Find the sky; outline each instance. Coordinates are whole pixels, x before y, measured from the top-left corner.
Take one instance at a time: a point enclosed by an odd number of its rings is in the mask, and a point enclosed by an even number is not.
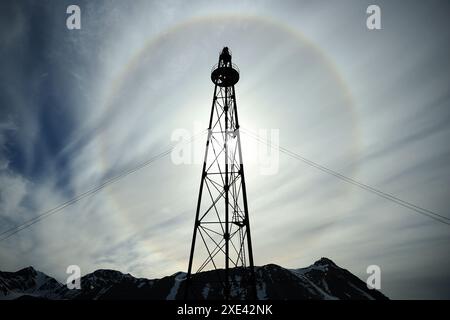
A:
[[[195,134],[207,128],[214,86],[209,75],[223,46],[229,46],[241,73],[236,92],[241,126],[251,131],[278,129],[280,145],[322,165],[450,219],[450,93],[450,3],[446,1],[88,1],[1,1],[0,9],[0,232],[25,222],[157,154],[172,144],[171,135],[180,128]],[[255,265],[274,263],[287,268],[301,268],[325,256],[365,280],[367,266],[378,265],[381,270],[381,291],[389,297],[400,299],[450,299],[450,227],[340,180],[280,152],[277,171],[267,176],[257,156],[261,146],[243,133],[243,151]],[[187,268],[202,163],[178,164],[166,157],[0,242],[0,270],[13,271],[30,265],[64,282],[67,266],[77,264],[84,275],[100,268],[114,269],[140,277],[159,278]],[[81,30],[66,29],[66,8],[73,3],[81,8]],[[381,30],[368,30],[366,8],[373,3],[381,8]],[[192,142],[193,157],[203,157],[205,135]]]

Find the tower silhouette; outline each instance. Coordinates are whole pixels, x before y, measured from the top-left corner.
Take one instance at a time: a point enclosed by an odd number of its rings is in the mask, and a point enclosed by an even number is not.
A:
[[[185,298],[198,298],[204,282],[219,284],[214,287],[216,291],[213,296],[226,299],[256,299],[256,288],[245,179],[242,159],[241,144],[235,90],[235,85],[239,80],[239,70],[236,65],[232,63],[230,50],[225,46],[220,54],[218,64],[214,65],[211,72],[211,79],[215,86],[210,116],[206,146],[197,205],[185,290]],[[200,277],[198,272],[210,270],[208,278]]]

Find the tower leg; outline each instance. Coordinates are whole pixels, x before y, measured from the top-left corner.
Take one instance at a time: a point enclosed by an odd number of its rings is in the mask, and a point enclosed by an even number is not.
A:
[[[229,109],[228,102],[228,89],[229,88],[225,87],[225,102],[224,106],[225,120],[224,146],[225,152],[225,183],[224,187],[225,195],[225,232],[224,236],[225,242],[225,281],[224,296],[227,301],[230,297],[229,266],[229,242],[230,238],[229,231],[229,175],[228,171],[229,167],[228,162],[228,113]]]
[[[239,155],[241,160],[240,167],[240,172],[242,179],[242,192],[244,208],[245,217],[245,221],[247,240],[248,256],[249,260],[250,276],[250,287],[251,289],[250,298],[257,301],[256,277],[254,267],[253,253],[251,237],[249,216],[248,211],[248,207],[246,187],[245,180],[244,167],[242,161],[242,154],[240,132],[239,128],[240,128],[238,116],[236,98],[234,86],[232,88],[232,97],[234,105],[234,114],[236,125],[236,132],[238,140],[238,145]]]

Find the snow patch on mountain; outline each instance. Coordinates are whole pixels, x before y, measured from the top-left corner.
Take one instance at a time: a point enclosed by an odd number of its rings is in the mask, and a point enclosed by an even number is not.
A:
[[[166,300],[175,300],[181,283],[183,281],[186,279],[186,273],[182,272],[180,272],[176,274],[174,278],[174,283],[169,294],[166,298]]]

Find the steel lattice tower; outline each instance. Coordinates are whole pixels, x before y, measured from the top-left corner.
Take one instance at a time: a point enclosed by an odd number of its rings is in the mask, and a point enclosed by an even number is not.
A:
[[[196,296],[189,293],[195,291],[195,283],[201,279],[195,277],[199,272],[212,269],[215,273],[214,277],[220,285],[222,297],[226,299],[255,299],[256,295],[255,277],[244,171],[242,159],[241,144],[235,90],[235,85],[239,79],[239,70],[231,60],[231,53],[226,46],[220,54],[218,63],[212,68],[211,79],[215,86],[210,116],[206,146],[196,212],[186,285],[186,298]]]

